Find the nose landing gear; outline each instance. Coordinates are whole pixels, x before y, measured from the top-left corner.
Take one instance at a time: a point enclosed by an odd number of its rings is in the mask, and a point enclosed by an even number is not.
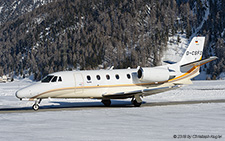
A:
[[[37,111],[39,108],[39,104],[40,104],[42,99],[37,99],[32,107],[33,110]]]

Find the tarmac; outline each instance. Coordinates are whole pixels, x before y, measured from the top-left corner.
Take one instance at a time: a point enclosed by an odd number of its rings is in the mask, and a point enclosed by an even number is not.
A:
[[[0,114],[11,113],[22,113],[37,112],[56,111],[68,111],[87,110],[105,109],[120,108],[137,108],[148,107],[165,106],[182,105],[199,104],[218,103],[225,103],[225,99],[220,99],[216,100],[207,100],[189,101],[181,101],[155,102],[148,103],[143,101],[143,104],[139,107],[134,107],[131,103],[131,102],[128,103],[127,101],[123,103],[121,102],[118,103],[120,104],[113,104],[109,107],[105,107],[101,102],[93,102],[93,105],[90,101],[88,104],[86,102],[65,104],[56,105],[50,106],[40,105],[40,107],[38,111],[35,111],[31,108],[33,107],[24,107],[6,108],[0,108]]]

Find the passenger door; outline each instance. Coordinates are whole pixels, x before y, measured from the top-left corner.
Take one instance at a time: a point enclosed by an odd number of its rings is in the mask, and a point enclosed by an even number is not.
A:
[[[75,92],[75,94],[83,94],[83,92],[84,82],[83,77],[81,73],[74,73],[75,87],[76,87]]]

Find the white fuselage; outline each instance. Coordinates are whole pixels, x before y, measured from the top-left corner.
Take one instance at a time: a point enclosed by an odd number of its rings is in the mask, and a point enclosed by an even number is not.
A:
[[[117,69],[113,70],[100,70],[78,71],[69,71],[57,72],[49,75],[58,77],[56,81],[52,82],[53,76],[49,82],[37,82],[37,83],[17,91],[16,96],[21,99],[25,99],[27,98],[31,100],[47,98],[90,98],[103,99],[102,94],[111,94],[119,92],[124,92],[137,90],[145,88],[154,87],[166,86],[175,85],[168,82],[144,82],[139,80],[137,76],[137,69]],[[169,66],[173,68],[178,75],[179,70],[175,70],[172,65],[165,65],[167,66],[154,67],[157,68],[165,68]],[[59,77],[61,77],[62,81],[59,81]]]

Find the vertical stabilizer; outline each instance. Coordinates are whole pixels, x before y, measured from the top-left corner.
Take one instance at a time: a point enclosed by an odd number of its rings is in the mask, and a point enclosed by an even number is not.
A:
[[[182,58],[180,62],[180,65],[184,65],[195,61],[201,60],[203,52],[204,43],[205,41],[205,37],[194,37],[189,45]]]

